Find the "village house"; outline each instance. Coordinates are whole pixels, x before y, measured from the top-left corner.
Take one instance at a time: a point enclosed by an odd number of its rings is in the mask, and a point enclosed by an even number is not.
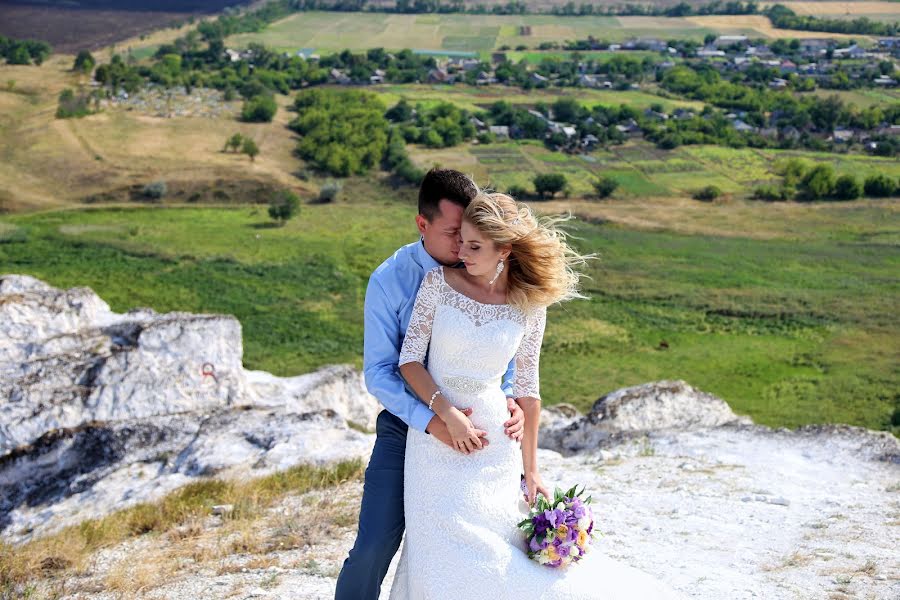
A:
[[[476,85],[487,85],[497,83],[497,80],[493,72],[480,71],[477,77],[476,81]]]
[[[814,56],[816,57],[825,54],[828,49],[829,48],[834,46],[835,42],[831,39],[811,38],[799,40],[800,48],[801,53],[805,56]]]
[[[623,124],[616,125],[616,129],[621,133],[631,138],[635,137],[639,137],[642,135],[642,131],[636,121],[632,118]]]
[[[341,85],[348,85],[352,82],[351,78],[338,69],[332,68],[329,74],[332,80]]]
[[[697,57],[704,58],[718,57],[722,57],[726,56],[725,51],[719,50],[713,46],[707,46],[697,51]]]
[[[748,37],[743,35],[721,35],[713,41],[712,46],[716,48],[730,46],[736,44],[748,44]]]
[[[489,126],[489,132],[493,135],[498,139],[509,139],[510,135],[509,126]]]
[[[837,128],[833,130],[832,136],[829,137],[827,141],[832,141],[836,143],[851,143],[854,138],[854,134],[853,130],[844,128]]]

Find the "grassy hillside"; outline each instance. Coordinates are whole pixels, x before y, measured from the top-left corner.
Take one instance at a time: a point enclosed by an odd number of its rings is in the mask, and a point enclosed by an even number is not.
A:
[[[282,107],[273,123],[261,125],[237,122],[241,102],[224,103],[223,115],[214,119],[185,116],[159,117],[153,111],[127,106],[104,109],[101,113],[81,119],[54,119],[59,93],[66,87],[75,87],[88,83],[70,71],[73,57],[58,55],[40,67],[0,66],[0,211],[31,210],[77,202],[94,195],[141,185],[163,178],[176,187],[180,181],[188,188],[202,182],[212,187],[223,181],[241,181],[249,185],[270,182],[302,191],[308,188],[292,174],[299,164],[292,156],[295,135],[284,126],[292,116],[283,108],[291,102],[287,96],[279,96]],[[222,152],[224,141],[235,132],[254,138],[262,152],[252,164],[246,156]],[[174,101],[176,105],[195,103],[192,99]]]
[[[790,426],[832,420],[886,429],[897,404],[898,327],[893,315],[898,289],[896,274],[899,264],[895,205],[866,201],[848,207],[824,205],[793,215],[793,227],[817,234],[800,242],[770,227],[766,240],[743,236],[742,231],[755,231],[754,216],[765,214],[735,202],[733,217],[718,225],[708,218],[705,232],[683,233],[678,228],[708,208],[687,210],[681,219],[655,230],[580,221],[575,230],[581,250],[598,252],[587,288],[592,298],[552,309],[542,359],[543,390],[549,403],[568,401],[585,410],[603,392],[656,379],[679,378],[725,398],[736,410],[766,424]],[[289,375],[334,362],[361,363],[362,304],[368,273],[398,246],[415,238],[413,198],[382,187],[372,180],[356,180],[348,187],[345,201],[329,205],[308,205],[284,228],[270,228],[264,209],[253,206],[167,209],[123,208],[60,211],[6,217],[0,256],[4,272],[30,273],[58,286],[90,285],[119,312],[142,304],[162,311],[179,310],[233,313],[243,322],[246,367]],[[628,214],[627,201],[617,201],[618,209]]]

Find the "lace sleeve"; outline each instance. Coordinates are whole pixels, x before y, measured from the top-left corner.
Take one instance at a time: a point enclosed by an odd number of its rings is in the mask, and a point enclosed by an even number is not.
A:
[[[533,311],[528,315],[525,334],[515,356],[515,371],[514,394],[516,398],[529,397],[540,399],[539,388],[539,363],[541,346],[546,323],[546,307],[542,307]]]
[[[398,366],[411,362],[424,363],[431,336],[433,321],[439,295],[441,274],[438,267],[426,273],[417,294],[408,326],[400,352]]]

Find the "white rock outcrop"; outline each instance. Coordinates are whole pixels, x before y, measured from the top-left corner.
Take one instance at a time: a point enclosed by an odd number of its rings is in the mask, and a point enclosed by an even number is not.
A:
[[[57,289],[29,276],[3,275],[0,281],[0,536],[18,542],[74,522],[157,497],[197,476],[243,472],[259,475],[303,462],[322,463],[355,456],[368,457],[374,439],[364,432],[373,430],[380,404],[366,392],[361,374],[350,366],[329,366],[313,373],[286,378],[243,369],[241,325],[232,315],[160,314],[145,308],[118,315],[89,288]]]

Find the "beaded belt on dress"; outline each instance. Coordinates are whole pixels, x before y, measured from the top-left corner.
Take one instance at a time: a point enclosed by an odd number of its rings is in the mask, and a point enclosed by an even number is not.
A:
[[[441,378],[444,385],[455,390],[468,393],[476,393],[481,392],[489,388],[490,382],[482,380],[474,379],[462,376],[445,376]]]

